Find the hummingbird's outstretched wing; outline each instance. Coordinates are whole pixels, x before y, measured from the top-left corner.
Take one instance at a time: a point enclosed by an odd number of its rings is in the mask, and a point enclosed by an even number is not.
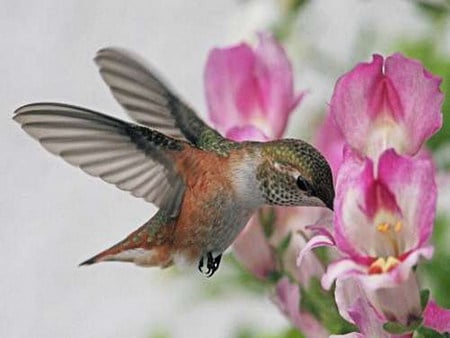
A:
[[[170,158],[170,153],[182,150],[185,145],[180,141],[172,139],[158,132],[83,108],[59,103],[36,103],[23,106],[15,111],[14,120],[18,122],[26,132],[36,139],[50,152],[60,156],[69,163],[79,167],[88,174],[95,176],[115,185],[122,190],[130,191],[134,196],[143,198],[148,201],[167,211],[174,218],[178,213],[185,188],[182,178],[178,175]]]
[[[208,150],[211,141],[223,139],[220,134],[205,124],[190,107],[180,100],[158,76],[136,56],[125,50],[118,48],[107,48],[99,51],[94,59],[99,68],[101,76],[108,85],[115,98],[135,121],[148,126],[174,138],[186,140],[203,149]]]

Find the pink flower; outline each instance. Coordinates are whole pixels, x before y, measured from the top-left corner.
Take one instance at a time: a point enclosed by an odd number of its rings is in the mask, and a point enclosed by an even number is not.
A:
[[[228,137],[251,140],[258,133],[257,139],[271,139],[281,137],[285,129],[289,115],[296,107],[302,98],[302,94],[294,94],[292,67],[281,45],[271,35],[262,33],[258,35],[259,41],[257,46],[253,49],[248,45],[244,43],[231,47],[213,49],[209,55],[205,71],[205,81],[206,95],[210,119],[216,127]],[[237,128],[241,129],[244,135],[236,137],[236,130],[229,134],[231,128]],[[247,139],[247,132],[251,133]],[[265,137],[258,135],[262,133]],[[254,131],[259,128],[259,132]]]
[[[261,130],[256,127],[252,125],[246,125],[242,127],[233,127],[226,132],[226,137],[232,140],[240,142],[243,141],[266,141],[269,139],[268,138]]]
[[[394,150],[386,150],[380,158],[376,169],[372,160],[359,158],[353,151],[347,148],[344,162],[337,183],[337,192],[334,221],[336,234],[336,241],[338,248],[359,262],[368,262],[382,257],[386,258],[391,257],[404,260],[411,252],[425,245],[431,234],[435,215],[437,190],[434,180],[434,167],[432,162],[424,158],[414,159],[397,155]]]
[[[329,113],[327,113],[315,136],[314,141],[315,146],[322,154],[327,160],[332,170],[334,180],[336,179],[338,171],[342,163],[343,159],[343,151],[345,143],[344,137],[341,131],[337,126],[334,120],[334,116]]]
[[[357,279],[349,278],[336,281],[336,300],[341,316],[358,327],[360,332],[346,335],[334,335],[330,337],[354,337],[369,338],[412,337],[411,333],[400,336],[390,334],[382,327],[389,319],[382,313],[377,310],[368,299],[364,289],[361,284]],[[423,326],[430,328],[442,334],[446,332],[450,332],[450,310],[442,308],[436,304],[435,300],[429,300],[423,312]],[[410,302],[410,297],[417,295],[417,288],[415,288],[414,283],[407,283],[394,290],[391,294],[391,302],[394,306],[390,311],[400,312],[408,306],[399,306],[395,299],[402,298],[406,303]]]
[[[359,327],[361,333],[351,333],[345,337],[392,337],[383,328],[384,322],[393,321],[411,330],[418,324],[422,314],[420,291],[413,268],[421,257],[430,259],[434,249],[427,244],[433,228],[436,206],[437,191],[435,181],[435,169],[431,157],[421,148],[426,139],[440,128],[442,121],[441,108],[443,97],[439,90],[440,79],[427,72],[419,62],[395,54],[384,61],[381,56],[375,55],[372,62],[360,64],[338,81],[330,106],[330,116],[326,119],[316,142],[332,165],[337,184],[335,204],[334,229],[316,227],[316,234],[302,250],[298,258],[300,265],[309,250],[321,246],[329,246],[337,248],[341,257],[329,265],[321,281],[324,288],[329,289],[336,280],[336,301],[342,316]],[[443,320],[433,323],[442,328]],[[440,311],[437,317],[445,318]]]
[[[354,332],[346,335],[333,335],[329,338],[345,337],[350,338],[373,338],[412,337],[412,334],[408,334],[401,336],[393,335],[384,330],[383,325],[387,320],[382,313],[378,312],[376,308],[371,303],[367,297],[364,289],[358,280],[351,278],[342,280],[338,280],[336,284],[336,300],[341,316],[351,323],[356,325],[360,332],[358,333]]]
[[[330,105],[331,113],[348,143],[359,152],[375,159],[386,149],[393,148],[400,154],[414,155],[418,152],[423,142],[438,130],[442,123],[441,107],[443,100],[443,95],[439,90],[441,79],[433,75],[423,68],[420,62],[406,58],[400,54],[395,54],[384,59],[381,55],[374,55],[371,63],[361,63],[338,80]]]
[[[247,270],[260,279],[264,280],[268,278],[271,274],[277,270],[276,258],[273,249],[268,242],[262,226],[260,222],[260,215],[254,215],[235,241],[233,247],[235,255],[238,260]],[[266,209],[270,212],[270,209]]]
[[[445,309],[439,306],[434,300],[430,300],[427,305],[425,309],[423,314],[424,320],[424,326],[432,329],[440,333],[450,333],[450,309]]]
[[[316,255],[310,252],[306,255],[302,269],[297,268],[296,260],[300,249],[306,245],[307,238],[303,237],[309,234],[306,225],[313,224],[329,210],[315,208],[312,210],[302,207],[293,207],[291,208],[265,208],[261,210],[259,214],[253,217],[238,237],[234,244],[234,251],[239,261],[251,272],[260,279],[266,279],[272,273],[282,269],[289,274],[302,285],[307,286],[312,277],[321,277],[325,270]],[[273,218],[272,230],[270,234],[265,234],[262,225],[265,221],[260,218],[268,218],[270,213]],[[290,237],[288,245],[284,250],[282,257],[277,257],[276,251],[290,233]],[[280,263],[284,266],[279,266]]]
[[[313,315],[300,309],[300,294],[298,285],[290,283],[287,278],[284,278],[277,283],[273,300],[278,307],[282,312],[292,323],[296,327],[308,338],[324,338],[329,336],[327,331],[317,320]]]
[[[335,205],[334,234],[324,232],[312,238],[299,257],[300,263],[305,251],[321,245],[336,246],[344,257],[331,263],[322,279],[322,286],[328,290],[336,279],[356,278],[361,282],[372,305],[389,320],[408,325],[411,318],[419,318],[421,313],[419,298],[419,289],[411,268],[418,263],[419,257],[431,258],[433,250],[427,243],[431,234],[436,206],[436,187],[434,181],[434,167],[431,161],[425,157],[417,158],[403,157],[396,154],[394,150],[387,150],[380,156],[376,169],[371,159],[363,159],[347,147],[337,182],[337,193]]]

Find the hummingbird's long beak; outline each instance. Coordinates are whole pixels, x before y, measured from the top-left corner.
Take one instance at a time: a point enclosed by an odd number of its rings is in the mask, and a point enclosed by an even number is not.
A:
[[[326,207],[331,210],[334,211],[334,196],[335,198],[334,188],[332,192],[332,193],[327,196],[327,197],[323,199],[324,202]]]
[[[333,204],[334,200],[330,200],[332,201],[328,201],[326,205],[326,207],[333,211],[334,211]]]

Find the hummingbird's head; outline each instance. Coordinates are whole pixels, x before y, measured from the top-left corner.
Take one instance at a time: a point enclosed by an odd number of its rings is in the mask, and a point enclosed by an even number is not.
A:
[[[262,145],[262,161],[257,169],[257,179],[260,186],[259,187],[267,204],[285,206],[323,206],[333,210],[334,190],[331,170],[325,158],[313,147],[304,141],[293,139],[285,139],[264,143]]]

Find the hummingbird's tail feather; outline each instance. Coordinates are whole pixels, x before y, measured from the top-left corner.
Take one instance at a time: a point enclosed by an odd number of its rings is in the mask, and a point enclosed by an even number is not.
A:
[[[97,256],[93,256],[95,257],[91,257],[91,258],[84,261],[77,266],[80,266],[91,265],[97,262]]]
[[[166,263],[161,265],[161,261],[155,257],[157,257],[161,255],[155,254],[161,250],[157,249],[153,249],[149,250],[143,249],[130,249],[115,253],[110,253],[110,251],[113,247],[79,264],[79,266],[90,265],[101,262],[111,261],[128,262],[134,263],[140,266],[162,266],[164,267],[170,265]]]
[[[172,257],[170,247],[162,245],[153,247],[149,245],[147,226],[143,225],[124,239],[118,243],[94,256],[79,264],[79,266],[90,265],[101,262],[110,261],[131,262],[141,266],[154,266],[167,267],[172,264]]]

